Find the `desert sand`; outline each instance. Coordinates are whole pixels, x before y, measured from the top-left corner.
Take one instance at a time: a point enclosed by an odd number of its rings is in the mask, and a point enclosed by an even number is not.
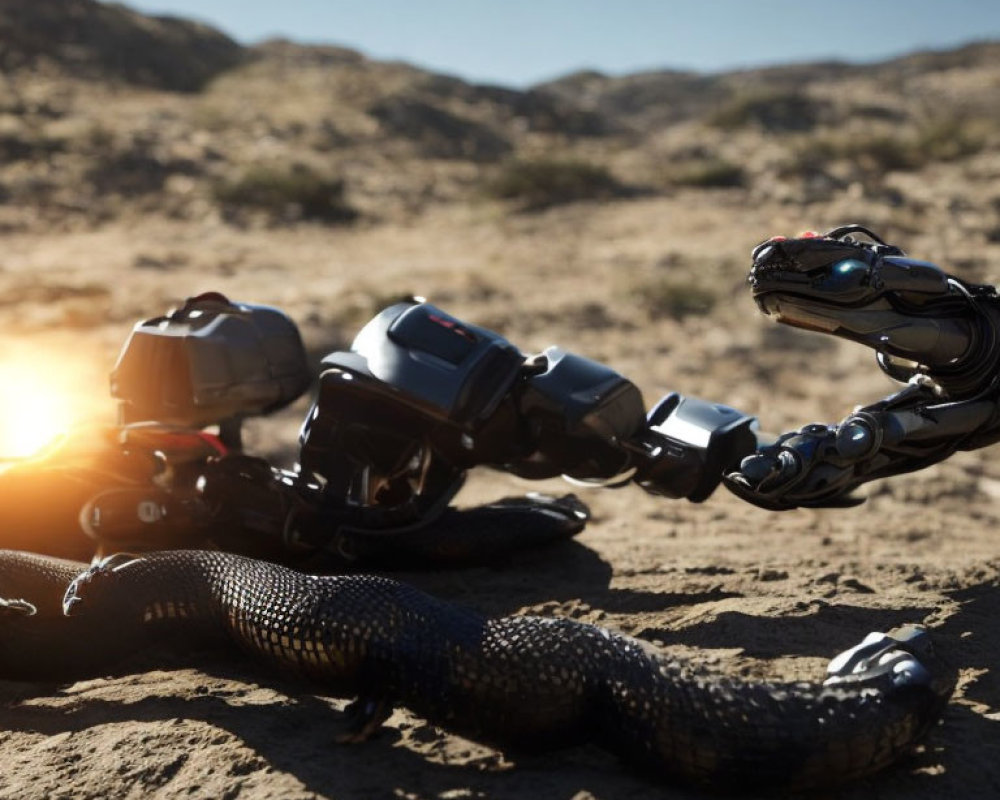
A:
[[[549,613],[599,623],[746,678],[816,679],[830,657],[869,633],[909,621],[930,624],[941,652],[962,669],[962,684],[943,721],[911,760],[836,797],[995,797],[998,641],[996,619],[998,561],[995,538],[1000,470],[993,452],[959,454],[942,465],[870,486],[868,502],[857,509],[768,512],[748,506],[721,489],[702,505],[647,496],[636,487],[584,492],[596,518],[574,542],[522,554],[489,568],[397,574],[434,594],[492,613]],[[288,246],[299,256],[227,277],[191,267],[130,282],[126,294],[159,302],[214,286],[241,298],[278,303],[300,321],[337,305],[352,290],[354,266],[364,264],[364,280],[404,283],[470,320],[503,328],[525,351],[559,343],[604,360],[637,380],[649,402],[667,390],[678,390],[727,402],[758,415],[769,431],[834,418],[892,389],[862,348],[782,329],[759,317],[735,274],[724,309],[680,323],[640,319],[627,304],[602,304],[636,245],[629,231],[643,231],[643,247],[714,263],[738,260],[762,231],[794,230],[806,221],[739,209],[734,199],[682,197],[615,206],[577,206],[527,220],[434,218],[366,231],[300,230],[258,241],[251,235],[218,231],[220,253],[240,245],[264,263]],[[3,684],[6,726],[0,744],[7,767],[0,776],[0,797],[522,797],[659,797],[665,792],[593,747],[522,758],[459,739],[399,710],[376,741],[354,747],[334,744],[343,702],[318,697],[255,666],[213,653],[189,653],[163,664],[139,660],[123,674],[64,686]],[[292,459],[301,403],[272,419],[251,423],[249,448],[277,460]],[[565,491],[560,481],[532,483],[483,469],[458,496],[462,505],[532,490]],[[48,237],[51,253],[75,252],[129,261],[124,231]],[[95,408],[112,406],[99,396],[115,343],[130,327],[122,322],[89,332]],[[17,347],[62,348],[74,370],[88,357],[65,333],[41,331],[19,338]],[[130,235],[143,249],[181,246],[172,227],[155,225]],[[313,325],[318,351],[331,345],[321,324]],[[553,253],[553,239],[579,254]],[[93,277],[93,262],[74,266]]]

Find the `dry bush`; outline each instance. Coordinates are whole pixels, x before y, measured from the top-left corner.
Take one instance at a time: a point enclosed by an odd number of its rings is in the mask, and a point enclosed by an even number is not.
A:
[[[972,156],[988,145],[988,128],[979,118],[952,116],[927,120],[910,133],[861,133],[854,131],[827,133],[805,138],[792,149],[790,161],[783,168],[784,177],[802,176],[821,171],[833,161],[847,161],[866,176],[894,171],[914,171],[936,162],[952,161]]]
[[[629,288],[626,293],[629,300],[644,311],[650,319],[668,318],[680,321],[689,316],[707,314],[712,310],[718,299],[718,293],[692,277],[684,275],[660,276],[639,282]]]
[[[390,96],[381,100],[368,109],[368,113],[377,120],[385,133],[409,140],[415,144],[418,152],[422,157],[448,159],[468,159],[481,162],[498,160],[509,154],[513,148],[508,141],[489,126],[457,115],[414,97]]]
[[[277,219],[292,220],[305,219],[335,223],[350,222],[358,216],[358,212],[346,201],[343,179],[327,177],[302,164],[295,164],[290,166],[258,166],[249,168],[235,179],[217,182],[213,188],[213,197],[225,208],[261,211]]]
[[[129,197],[158,193],[163,189],[169,177],[175,175],[198,176],[201,172],[201,164],[193,160],[161,158],[143,146],[134,146],[124,150],[102,153],[95,158],[83,177],[98,194],[118,194]]]
[[[602,166],[579,160],[540,159],[513,161],[507,164],[490,180],[483,186],[483,193],[489,198],[515,201],[522,210],[538,210],[552,206],[584,200],[606,199],[624,196],[631,193],[629,189],[616,179],[608,169]]]
[[[709,125],[724,130],[731,131],[751,126],[755,126],[770,132],[801,132],[810,131],[822,120],[828,105],[799,92],[757,90],[737,95],[716,109],[706,120]]]
[[[739,165],[719,157],[710,157],[705,159],[688,162],[681,166],[674,167],[668,170],[666,177],[666,181],[669,185],[702,188],[734,188],[746,186],[748,179],[747,172]]]
[[[918,159],[922,158],[924,163],[935,161],[952,161],[974,155],[984,149],[988,142],[988,135],[996,123],[974,117],[950,116],[944,118],[932,119],[920,127],[913,142],[913,148]]]
[[[65,144],[61,139],[39,135],[32,135],[27,132],[0,131],[0,163],[8,165],[16,161],[45,159],[65,150]]]

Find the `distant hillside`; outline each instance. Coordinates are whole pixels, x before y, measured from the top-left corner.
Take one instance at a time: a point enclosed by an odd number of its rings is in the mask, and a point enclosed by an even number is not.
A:
[[[280,225],[306,219],[339,224],[417,214],[431,204],[497,202],[519,211],[581,200],[623,198],[687,190],[742,192],[756,201],[819,202],[850,189],[883,202],[905,204],[909,192],[896,177],[943,165],[978,178],[992,174],[991,159],[1000,149],[1000,43],[981,43],[942,53],[919,53],[873,65],[815,63],[717,74],[659,71],[616,77],[585,71],[524,90],[472,83],[397,62],[382,62],[345,47],[307,45],[278,40],[243,48],[221,32],[187,20],[146,16],[121,5],[85,0],[0,0],[0,230],[53,225],[98,224],[124,215],[159,214],[182,219],[218,218],[227,223]]]
[[[0,67],[6,72],[26,68],[42,69],[55,65],[80,76],[108,80],[118,79],[135,84],[177,91],[197,91],[216,74],[241,62],[245,56],[243,48],[222,33],[207,26],[175,18],[145,16],[118,4],[104,4],[89,0],[0,0]]]
[[[582,108],[644,128],[666,124],[702,114],[750,91],[766,88],[771,93],[805,92],[812,88],[848,83],[860,79],[901,87],[919,81],[924,76],[951,71],[996,71],[1000,62],[1000,42],[982,42],[943,52],[920,52],[874,64],[851,64],[840,62],[819,62],[710,74],[669,70],[645,72],[618,77],[613,77],[590,71],[575,73],[537,86],[536,90],[557,96]]]

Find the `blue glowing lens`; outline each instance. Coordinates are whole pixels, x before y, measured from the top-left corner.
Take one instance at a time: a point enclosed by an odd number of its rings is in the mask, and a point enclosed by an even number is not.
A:
[[[842,292],[862,287],[866,284],[869,272],[869,265],[858,259],[845,259],[833,265],[818,281],[819,286],[825,290],[835,292]]]

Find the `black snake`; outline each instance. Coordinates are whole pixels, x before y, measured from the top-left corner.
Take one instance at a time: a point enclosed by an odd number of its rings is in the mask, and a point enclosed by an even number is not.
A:
[[[352,706],[354,739],[366,738],[397,703],[448,729],[505,746],[538,749],[594,740],[659,777],[717,787],[829,785],[873,772],[905,753],[938,717],[953,687],[953,677],[928,651],[920,654],[922,679],[894,681],[891,672],[832,685],[753,683],[702,673],[633,639],[573,620],[519,616],[487,618],[387,578],[371,576],[314,577],[270,563],[213,551],[172,551],[136,558],[116,556],[80,575],[66,593],[64,617],[60,605],[63,590],[84,565],[7,550],[0,554],[0,595],[7,597],[0,641],[0,676],[20,678],[56,677],[104,667],[113,658],[177,631],[234,640],[245,650],[282,671],[321,684],[325,693],[360,698]]]

